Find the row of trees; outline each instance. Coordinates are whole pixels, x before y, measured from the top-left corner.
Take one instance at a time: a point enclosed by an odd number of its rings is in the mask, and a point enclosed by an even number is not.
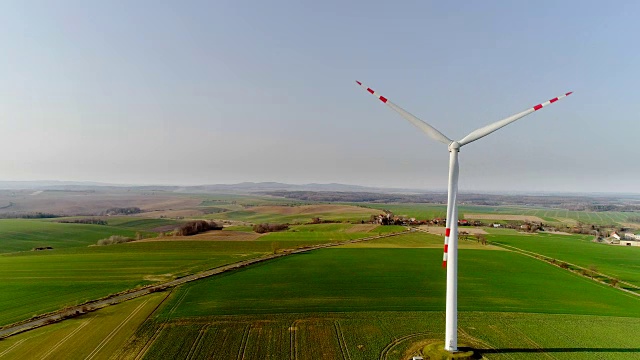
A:
[[[176,236],[188,236],[212,230],[221,230],[222,226],[212,221],[200,220],[196,220],[184,224],[174,230],[173,234]]]
[[[272,224],[264,223],[262,224],[257,224],[253,226],[253,231],[260,234],[264,233],[281,231],[286,230],[289,228],[288,224]]]
[[[70,219],[56,221],[62,223],[72,223],[85,224],[104,225],[108,225],[107,221],[99,219],[91,218],[86,218],[82,219],[76,219],[68,220]]]
[[[128,215],[141,213],[142,211],[140,208],[136,207],[123,207],[125,208],[118,207],[114,207],[108,209],[103,212],[103,215]]]

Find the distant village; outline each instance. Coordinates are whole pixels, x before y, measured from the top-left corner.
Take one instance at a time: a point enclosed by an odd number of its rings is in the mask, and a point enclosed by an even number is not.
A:
[[[562,229],[539,222],[529,221],[521,221],[489,222],[487,223],[477,220],[458,219],[458,226],[492,227],[497,228],[513,229],[525,232],[566,232],[568,233],[594,235],[594,242],[602,243],[611,245],[632,246],[640,246],[640,234],[636,234],[629,228],[610,229],[608,230],[599,228],[594,225],[588,225],[580,224],[572,227],[568,226]],[[396,216],[390,211],[385,210],[384,213],[377,215],[371,215],[370,223],[381,225],[392,225],[415,226],[423,225],[434,226],[445,226],[446,222],[446,218],[437,218],[421,220],[412,217]]]

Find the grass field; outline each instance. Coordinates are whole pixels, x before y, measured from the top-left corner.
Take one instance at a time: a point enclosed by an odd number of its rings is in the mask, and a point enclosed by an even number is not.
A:
[[[109,359],[113,353],[117,352],[127,340],[155,309],[168,294],[164,293],[158,293],[113,306],[69,320],[20,334],[0,341],[0,359],[57,359],[62,358],[73,359],[77,358],[92,359]]]
[[[441,267],[442,250],[430,248],[331,248],[279,259],[236,272],[200,281],[186,286],[181,291],[187,292],[180,305],[173,312],[173,317],[309,312],[392,311],[439,311],[444,305],[445,272]],[[459,310],[464,311],[498,311],[555,313],[620,316],[640,316],[639,299],[536,260],[508,251],[464,250],[460,251],[459,284]],[[407,238],[414,241],[415,233]]]
[[[640,286],[640,247],[631,247],[615,246],[591,242],[593,235],[568,235],[539,234],[535,236],[520,234],[512,230],[503,230],[491,229],[487,239],[495,242],[512,246],[578,265],[587,268],[594,266],[600,272],[624,281]]]
[[[58,309],[62,307],[72,305],[138,286],[152,283],[246,259],[272,253],[271,244],[264,242],[198,242],[182,241],[180,242],[164,242],[132,243],[99,247],[77,248],[35,254],[31,252],[0,256],[0,276],[3,280],[0,284],[0,326],[27,318],[33,315]]]
[[[538,217],[547,222],[560,222],[568,224],[573,224],[580,222],[588,224],[603,225],[610,225],[628,223],[630,217],[638,217],[640,213],[636,212],[615,212],[611,211],[601,212],[575,211],[560,209],[538,208],[507,206],[477,206],[461,205],[459,208],[459,218],[463,218],[463,214],[495,214],[497,220],[501,219],[501,215],[513,215],[534,216]],[[430,219],[438,217],[442,218],[446,218],[446,205],[428,204],[357,204],[360,206],[364,206],[376,209],[386,209],[391,211],[397,215],[403,215],[420,219]]]
[[[380,248],[358,247],[325,249],[275,260],[225,275],[180,286],[156,314],[140,328],[118,356],[124,358],[144,357],[150,359],[160,356],[201,358],[340,359],[406,359],[416,342],[441,339],[444,327],[444,271],[440,268],[441,250],[429,248],[431,244],[441,245],[442,237],[415,233],[389,239],[373,240]],[[615,359],[634,358],[640,355],[639,341],[618,334],[640,329],[639,299],[536,260],[508,251],[460,249],[460,341],[476,346],[485,357],[492,359]]]
[[[269,206],[263,206],[249,207],[242,210],[209,215],[210,218],[225,219],[243,221],[253,223],[279,223],[302,224],[311,222],[313,218],[318,217],[323,220],[338,221],[345,221],[358,222],[362,220],[368,221],[371,215],[378,214],[380,210],[376,210],[358,206],[344,205],[333,205],[320,204],[316,205]]]
[[[197,241],[204,234],[176,241],[171,237],[155,242],[135,242],[117,245],[67,248],[53,251],[25,252],[0,255],[0,306],[0,326],[25,319],[37,314],[51,311],[135,287],[159,281],[165,281],[199,271],[271,253],[277,250],[359,238],[374,235],[373,233],[347,232],[355,225],[345,224],[319,224],[315,225],[294,226],[289,232],[271,233],[252,241],[234,241],[233,237],[225,237],[220,241]]]
[[[168,322],[163,328],[156,320],[147,322],[114,358],[133,359],[139,356],[146,359],[165,358],[185,358],[187,354],[193,359],[255,359],[302,360],[333,359],[369,360],[373,359],[406,360],[411,353],[408,349],[416,342],[442,339],[444,328],[444,314],[440,312],[403,312],[316,313],[243,316],[219,316],[214,321],[194,318]],[[474,345],[487,359],[634,359],[640,356],[637,340],[630,336],[618,336],[619,333],[640,331],[640,323],[636,318],[543,314],[496,313],[491,312],[461,312],[459,318],[460,342]],[[152,344],[147,348],[150,339]]]
[[[78,224],[60,223],[49,221],[33,220],[11,219],[0,219],[0,253],[23,251],[28,251],[35,247],[51,246],[55,249],[61,249],[75,247],[85,247],[88,245],[94,244],[100,239],[108,237],[112,235],[120,235],[128,237],[135,237],[136,229],[123,228],[112,226],[84,224]]]

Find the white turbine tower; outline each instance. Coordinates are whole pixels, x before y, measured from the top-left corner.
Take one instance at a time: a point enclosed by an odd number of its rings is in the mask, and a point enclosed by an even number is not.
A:
[[[458,186],[458,175],[459,171],[458,158],[459,148],[481,138],[521,118],[538,110],[571,94],[571,92],[562,95],[496,122],[475,130],[460,140],[456,141],[451,140],[433,127],[393,103],[373,90],[356,81],[361,86],[430,137],[447,145],[450,153],[449,168],[448,193],[446,224],[444,247],[443,265],[447,270],[446,311],[445,350],[452,352],[457,351],[457,256],[458,226],[457,222],[458,216],[456,202]]]

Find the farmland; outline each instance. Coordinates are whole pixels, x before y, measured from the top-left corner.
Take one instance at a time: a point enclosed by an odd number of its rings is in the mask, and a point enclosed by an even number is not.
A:
[[[167,357],[181,358],[362,359],[404,359],[424,341],[442,340],[445,272],[441,267],[443,241],[439,227],[420,232],[287,256],[187,284],[0,341],[0,358],[26,358],[25,348],[36,348],[39,357],[68,353],[76,357],[150,358]],[[132,216],[95,217],[108,221],[108,225],[66,224],[57,219],[0,220],[0,278],[0,324],[6,324],[124,290],[160,282],[215,267],[302,246],[341,241],[406,230],[404,226],[380,226],[360,223],[387,208],[396,214],[419,217],[444,217],[444,206],[417,204],[369,204],[370,208],[345,204],[313,204],[253,196],[213,196],[172,197],[145,213]],[[639,330],[638,298],[560,268],[504,248],[468,240],[460,240],[460,341],[475,346],[486,358],[509,359],[552,357],[562,359],[617,359],[639,357],[637,340],[616,335]],[[615,247],[591,243],[593,236],[518,233],[512,230],[486,229],[490,242],[519,248],[586,267],[594,266],[601,272],[640,285],[636,248]],[[190,219],[166,217],[188,211],[231,225],[221,230],[187,237],[158,235]],[[505,221],[526,216],[540,216],[544,220],[578,221],[567,218],[549,218],[544,214],[524,213],[535,209],[480,206],[464,206],[460,211]],[[139,232],[145,240],[109,246],[92,246],[97,240],[114,234],[133,237]],[[262,234],[252,232],[252,223],[290,223],[289,230]],[[53,246],[51,251],[27,251],[36,246]],[[68,348],[78,340],[83,346]]]
[[[135,229],[101,225],[60,223],[49,221],[14,219],[0,219],[0,253],[27,251],[35,247],[50,246],[56,249],[61,249],[75,247],[85,247],[91,244],[95,244],[97,240],[114,235],[119,235],[131,237],[135,236]]]
[[[6,324],[25,319],[37,314],[51,311],[132,288],[178,277],[219,266],[268,254],[278,250],[358,238],[373,235],[365,232],[348,232],[353,225],[347,224],[319,224],[293,227],[289,232],[267,234],[259,238],[255,233],[239,233],[217,232],[222,236],[202,234],[191,237],[166,238],[158,239],[167,241],[143,241],[107,246],[85,246],[86,241],[70,242],[69,248],[50,251],[26,252],[0,255],[0,277],[4,280],[0,286],[0,325]],[[75,229],[84,229],[89,225],[79,224],[52,224],[35,220],[16,220],[25,229],[25,224],[34,224],[35,229],[42,224]],[[80,232],[74,235],[81,239],[85,235]],[[105,228],[99,225],[90,225],[90,227]],[[129,230],[123,230],[127,235]],[[56,240],[63,242],[64,238]]]
[[[463,218],[467,214],[482,214],[485,219],[499,220],[503,219],[507,220],[506,215],[534,216],[548,222],[552,222],[565,223],[571,225],[581,222],[587,224],[604,225],[608,225],[630,223],[629,218],[638,216],[638,212],[627,212],[605,211],[601,212],[579,211],[574,211],[562,209],[538,208],[507,206],[481,206],[461,205],[459,208],[459,218]],[[403,215],[422,219],[427,218],[446,218],[446,205],[426,204],[359,204],[357,205],[380,209],[387,209],[398,215]]]
[[[422,312],[403,311],[393,312],[309,313],[294,315],[219,316],[214,320],[193,318],[170,322],[160,331],[150,321],[146,323],[115,358],[131,359],[143,354],[145,359],[154,359],[160,355],[182,358],[189,354],[196,359],[218,358],[225,359],[323,359],[375,359],[404,360],[410,355],[407,351],[414,342],[441,340],[444,324],[444,314],[440,312]],[[620,332],[640,330],[637,318],[569,315],[478,312],[461,312],[459,320],[461,328],[460,341],[474,345],[479,353],[490,359],[539,359],[543,358],[566,359],[631,359],[638,357],[637,341],[630,337],[615,336]],[[155,336],[155,340],[150,348],[145,348],[146,341]]]
[[[415,341],[440,339],[443,327],[444,273],[439,267],[441,250],[431,248],[430,244],[441,244],[441,237],[413,233],[390,239],[373,240],[379,247],[371,248],[366,243],[322,250],[280,259],[180,287],[157,313],[141,327],[119,355],[126,358],[144,354],[147,359],[158,355],[235,358],[313,359],[317,358],[372,359],[377,358],[400,359]],[[489,251],[470,248],[465,250],[463,245],[460,251],[460,283],[459,298],[461,340],[472,344],[490,358],[538,358],[539,352],[548,351],[554,358],[611,359],[637,355],[636,340],[614,336],[617,332],[639,327],[637,305],[640,300],[544,263],[509,251]],[[148,349],[144,345],[151,339],[156,339]],[[427,246],[420,247],[419,240]]]
[[[167,295],[166,293],[148,295],[143,298],[109,307],[96,312],[21,334],[0,341],[0,358],[7,359],[60,358],[76,358],[107,359],[118,350],[155,309]]]
[[[640,286],[640,248],[636,247],[627,248],[596,243],[592,243],[593,236],[585,235],[576,235],[572,236],[548,234],[539,234],[534,237],[517,233],[511,230],[501,230],[491,229],[489,239],[497,243],[509,245],[525,250],[533,252],[588,268],[593,266],[600,272],[627,282]]]
[[[312,218],[319,218],[330,221],[354,221],[369,220],[370,216],[379,213],[380,211],[363,207],[346,205],[297,205],[293,206],[261,206],[251,207],[238,211],[234,211],[217,214],[212,214],[211,217],[222,219],[237,220],[245,221],[255,223],[273,222],[288,223],[306,223],[311,222]]]

